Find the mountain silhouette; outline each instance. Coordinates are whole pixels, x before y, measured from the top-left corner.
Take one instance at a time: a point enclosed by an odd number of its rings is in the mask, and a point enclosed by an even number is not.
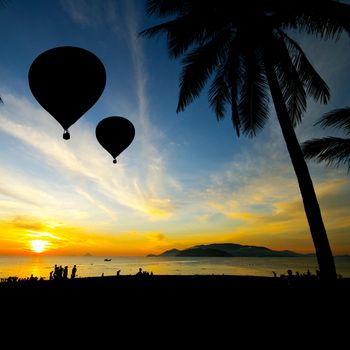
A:
[[[215,244],[199,245],[189,248],[182,250],[174,249],[168,250],[158,255],[151,254],[147,256],[166,257],[296,257],[305,256],[304,254],[300,254],[292,251],[287,250],[279,251],[274,250],[264,247],[258,246],[244,245],[229,243],[213,243]]]

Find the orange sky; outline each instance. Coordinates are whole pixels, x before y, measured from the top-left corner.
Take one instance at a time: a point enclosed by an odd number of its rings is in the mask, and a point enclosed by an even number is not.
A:
[[[296,179],[273,107],[265,128],[254,138],[236,137],[230,117],[218,122],[208,104],[206,92],[182,113],[175,113],[178,96],[179,63],[168,58],[165,40],[151,41],[135,35],[149,23],[141,1],[90,1],[13,1],[0,11],[0,30],[4,35],[0,60],[0,95],[4,103],[0,107],[0,254],[25,255],[29,254],[82,255],[88,252],[94,255],[144,255],[174,248],[182,249],[198,244],[223,242],[263,246],[273,249],[312,253],[314,249],[303,209]],[[45,50],[62,45],[80,46],[96,54],[106,67],[107,79],[105,90],[95,105],[70,128],[71,138],[68,142],[62,139],[63,130],[57,122],[33,97],[28,84],[28,69],[35,58]],[[299,141],[325,136],[342,136],[313,125],[326,112],[349,105],[350,58],[349,39],[346,35],[337,42],[321,42],[307,35],[296,38],[314,66],[330,87],[332,96],[328,105],[309,103],[302,124],[295,129]],[[332,249],[335,254],[350,254],[350,177],[345,167],[333,168],[310,161],[309,165]],[[118,158],[118,163],[113,165],[111,156],[100,146],[95,137],[95,127],[102,118],[114,115],[126,116],[134,125],[136,132],[134,141]],[[47,13],[53,14],[48,22]]]

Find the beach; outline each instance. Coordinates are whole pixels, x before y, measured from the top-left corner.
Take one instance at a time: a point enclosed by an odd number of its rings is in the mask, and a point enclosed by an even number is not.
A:
[[[331,286],[321,282],[315,276],[305,277],[289,276],[277,277],[210,275],[128,275],[126,276],[109,276],[91,277],[61,280],[24,280],[4,282],[0,284],[0,292],[3,297],[25,303],[26,299],[38,301],[48,299],[53,300],[57,298],[73,303],[84,300],[92,304],[107,304],[124,306],[125,302],[135,305],[142,305],[142,303],[152,302],[153,307],[160,307],[163,301],[196,305],[204,302],[208,305],[212,303],[225,304],[229,307],[234,304],[237,309],[245,302],[247,306],[269,300],[276,301],[285,299],[286,304],[296,302],[304,302],[311,301],[310,307],[320,299],[325,305],[330,298],[336,295],[336,300],[332,300],[332,303],[348,302],[348,297],[350,293],[350,278],[337,279]]]
[[[280,344],[280,339],[289,339],[288,344],[299,344],[298,336],[303,336],[302,344],[313,343],[316,335],[321,339],[331,337],[334,342],[347,340],[345,316],[349,314],[350,278],[338,279],[332,286],[327,286],[314,279],[289,281],[283,278],[250,276],[206,275],[189,275],[183,276],[169,275],[133,276],[117,276],[91,277],[62,280],[23,281],[0,284],[0,293],[3,319],[7,321],[4,329],[32,330],[32,335],[45,329],[50,335],[68,330],[76,335],[78,345],[89,344],[92,339],[99,341],[97,348],[116,342],[127,342],[128,346],[161,344],[166,349],[173,343],[185,348],[184,344],[195,344],[195,349],[210,345],[215,349],[223,349],[237,342],[243,342],[248,348],[254,344]],[[63,347],[62,333],[57,340]]]

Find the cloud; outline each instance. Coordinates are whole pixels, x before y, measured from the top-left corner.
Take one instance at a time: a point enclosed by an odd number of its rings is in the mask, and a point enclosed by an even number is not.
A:
[[[71,17],[73,21],[80,25],[85,26],[89,26],[93,24],[94,23],[91,19],[91,14],[95,14],[92,11],[92,7],[93,3],[91,1],[85,0],[78,0],[74,1],[66,0],[61,0],[60,3],[63,8]]]
[[[84,190],[77,187],[76,192],[80,194],[84,197],[96,207],[101,209],[102,210],[109,215],[111,219],[114,220],[117,218],[117,214],[110,208],[103,204]]]
[[[9,94],[2,94],[7,104],[0,110],[0,130],[22,142],[27,147],[24,156],[33,157],[33,152],[40,162],[61,175],[61,179],[70,182],[75,193],[94,203],[105,212],[113,216],[113,209],[101,203],[108,202],[128,207],[143,213],[153,219],[169,217],[174,209],[169,198],[158,194],[158,190],[162,188],[162,179],[168,180],[163,171],[161,160],[158,160],[159,166],[148,166],[147,170],[135,168],[131,171],[128,166],[132,162],[126,155],[117,167],[113,166],[105,151],[98,145],[90,125],[82,122],[76,130],[72,131],[72,138],[67,142],[63,141],[53,118],[39,108],[34,107],[28,100]],[[3,182],[2,193],[34,205],[54,203],[59,198],[63,198],[57,192],[50,189],[50,179],[42,179],[43,182],[47,181],[44,191],[40,191],[36,185],[31,188],[30,183],[35,183],[35,179],[26,177],[23,170],[18,170],[16,175],[4,167],[0,170]],[[154,164],[152,156],[143,151],[144,159],[146,163]],[[34,166],[42,167],[40,163]],[[101,196],[101,200],[96,199]]]
[[[28,220],[28,219],[21,217],[15,217],[12,221],[12,225],[17,228],[20,228],[28,230],[39,230],[43,229],[43,225],[41,222],[29,221]]]
[[[106,27],[115,34],[122,34],[123,30],[121,29],[122,17],[118,8],[119,2],[111,0],[96,1],[94,0],[61,0],[60,3],[63,10],[69,15],[73,22],[84,28],[89,27],[97,29],[101,27]]]
[[[158,142],[164,142],[164,134],[151,123],[148,108],[147,84],[148,78],[144,63],[144,51],[141,40],[138,36],[139,29],[138,26],[138,14],[135,5],[133,1],[124,1],[118,2],[107,0],[103,2],[99,2],[86,0],[79,0],[73,3],[69,1],[62,0],[61,3],[65,10],[77,24],[101,27],[101,24],[108,22],[112,27],[121,26],[121,32],[123,33],[122,44],[128,49],[134,77],[135,85],[135,95],[137,103],[135,108],[129,107],[127,113],[137,123],[136,137],[135,141],[140,143],[140,157],[147,165],[147,169],[142,169],[153,174],[149,178],[148,187],[154,190],[165,177],[168,184],[173,188],[180,190],[182,185],[175,179],[165,174],[166,170],[166,166],[164,156],[160,150]],[[128,99],[132,100],[131,95]],[[115,109],[112,104],[112,109]]]
[[[136,36],[137,21],[134,9],[127,1],[126,31],[129,50],[135,73],[137,106],[134,110],[130,110],[128,114],[137,125],[137,133],[135,141],[130,148],[134,148],[138,159],[143,160],[138,163],[125,157],[123,163],[118,163],[117,174],[110,165],[106,166],[104,150],[96,147],[96,141],[90,125],[79,121],[79,129],[72,134],[72,139],[66,144],[57,138],[58,127],[54,128],[54,120],[39,108],[35,108],[26,98],[9,94],[2,97],[6,99],[6,109],[0,114],[1,127],[2,131],[20,140],[31,147],[43,157],[42,161],[46,163],[50,168],[54,168],[68,180],[72,181],[75,192],[112,218],[116,218],[114,203],[131,208],[144,214],[152,220],[169,219],[176,208],[172,201],[172,194],[168,189],[180,191],[181,187],[178,181],[167,173],[164,157],[156,143],[162,135],[157,129],[150,124],[148,114],[146,88],[147,75],[143,63],[143,48]],[[61,1],[62,6],[75,22],[81,25],[94,26],[105,20],[117,24],[118,18],[115,2],[107,1],[102,4],[90,1]],[[96,167],[96,164],[103,164],[104,166]],[[9,189],[3,188],[3,193]],[[10,195],[18,196],[15,192]]]
[[[136,126],[136,139],[122,155],[117,166],[113,166],[109,156],[96,141],[92,120],[96,120],[94,109],[88,112],[91,117],[79,120],[71,129],[72,138],[67,143],[61,139],[62,130],[57,122],[32,100],[0,88],[5,104],[0,109],[1,156],[0,181],[0,218],[20,219],[17,223],[35,231],[35,225],[52,220],[55,229],[55,221],[61,224],[63,247],[86,244],[90,247],[106,245],[112,252],[114,244],[130,248],[131,244],[159,248],[188,245],[188,242],[202,243],[209,240],[240,239],[242,243],[267,240],[272,237],[300,240],[312,247],[296,179],[274,112],[264,131],[252,140],[241,139],[234,155],[223,164],[219,158],[214,171],[212,166],[201,166],[206,160],[199,158],[195,162],[193,149],[188,146],[185,158],[199,169],[190,174],[186,168],[174,171],[178,163],[178,153],[171,159],[166,151],[168,145],[177,141],[167,139],[167,135],[157,127],[150,113],[148,90],[149,74],[146,70],[144,44],[137,37],[139,20],[135,3],[131,1],[115,1],[61,0],[62,8],[78,26],[91,31],[110,28],[110,34],[116,36],[116,49],[123,47],[127,52],[126,71],[132,66],[133,76],[129,80],[134,89],[122,91],[123,97],[115,96],[109,101],[108,110],[123,110]],[[328,169],[310,162],[310,166],[326,222],[331,234],[335,232],[339,235],[349,227],[346,217],[349,195],[345,188],[350,183],[341,169]],[[311,106],[301,127],[297,129],[299,138],[303,140],[320,131],[311,125],[328,106]],[[329,83],[335,87],[343,68],[334,66],[326,75],[334,80]],[[329,57],[318,53],[320,70],[327,69]],[[105,235],[99,243],[95,236],[103,236],[103,229],[114,234],[118,240]],[[101,99],[97,108],[106,109],[106,99]],[[77,227],[85,227],[90,235],[78,231]],[[140,230],[139,235],[133,235],[130,230]],[[170,174],[169,165],[176,164]],[[342,56],[342,65],[347,60]],[[52,232],[45,226],[45,232]],[[177,179],[173,174],[181,174]]]
[[[37,238],[35,239],[42,238],[49,238],[54,240],[58,240],[62,239],[58,236],[48,232],[43,232],[33,231],[27,230],[28,234],[26,235],[31,238]]]
[[[122,36],[125,46],[129,50],[130,62],[134,68],[135,96],[129,96],[129,109],[127,113],[136,126],[136,138],[117,166],[113,166],[106,152],[96,141],[93,126],[84,120],[80,120],[71,127],[71,140],[65,143],[61,138],[62,128],[48,113],[30,99],[2,88],[2,97],[6,102],[0,110],[0,131],[13,146],[10,150],[7,142],[2,150],[3,158],[11,151],[15,158],[6,160],[0,170],[0,200],[4,205],[0,211],[0,216],[19,215],[24,212],[32,215],[36,212],[39,217],[57,218],[63,221],[72,218],[75,222],[95,224],[110,227],[117,222],[121,224],[127,222],[127,217],[142,219],[147,218],[152,222],[159,220],[169,220],[177,209],[175,198],[183,189],[178,180],[168,173],[166,155],[160,145],[165,136],[149,121],[148,100],[146,92],[147,75],[143,62],[143,46],[136,36],[137,28],[136,12],[130,2],[120,3],[113,1],[98,2],[85,0],[71,1],[61,0],[62,7],[76,24],[97,29],[106,24],[114,35],[119,36],[118,26],[123,25]],[[126,7],[126,15],[120,16],[121,6]],[[21,163],[29,167],[29,174],[25,169]],[[116,102],[107,108],[115,109]]]
[[[146,233],[145,236],[147,239],[153,242],[154,241],[156,242],[163,241],[167,238],[166,237],[163,233],[157,232],[149,232],[151,233]]]
[[[275,124],[270,124],[264,135],[251,140],[251,147],[246,148],[230,162],[224,164],[216,171],[211,173],[210,182],[206,188],[197,188],[192,198],[197,198],[197,231],[202,227],[206,230],[217,233],[219,240],[226,236],[229,241],[246,244],[260,244],[278,248],[288,247],[308,251],[313,251],[313,245],[310,234],[297,181],[286,148]],[[330,240],[337,251],[342,244],[350,243],[344,236],[336,233],[340,230],[350,230],[350,221],[348,217],[348,209],[350,204],[349,179],[338,169],[320,167],[313,167],[313,174],[314,184]]]

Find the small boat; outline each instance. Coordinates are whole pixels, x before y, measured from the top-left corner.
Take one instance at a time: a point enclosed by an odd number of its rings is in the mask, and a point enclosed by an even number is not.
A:
[[[104,261],[111,261],[111,259],[109,259],[105,258]]]

